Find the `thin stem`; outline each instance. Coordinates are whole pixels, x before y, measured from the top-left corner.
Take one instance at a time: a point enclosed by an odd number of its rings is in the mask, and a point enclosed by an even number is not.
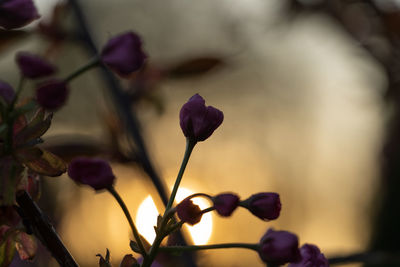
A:
[[[132,231],[135,239],[144,258],[146,258],[147,254],[140,237],[140,235],[134,224],[131,216],[124,202],[120,196],[117,192],[114,187],[110,186],[112,187],[107,188],[107,189],[114,197],[115,198],[122,209],[128,221]]]
[[[100,62],[100,58],[99,56],[95,56],[84,65],[80,67],[68,75],[64,80],[65,82],[69,82],[87,71],[92,68],[97,66]]]
[[[159,233],[161,234],[157,234],[155,239],[151,247],[147,258],[146,256],[143,261],[142,267],[150,267],[152,263],[153,262],[158,250],[160,247],[161,243],[165,236],[164,233]]]
[[[167,205],[166,208],[166,212],[172,207],[175,197],[184,173],[186,167],[192,151],[197,141],[193,141],[188,138],[187,138],[185,154],[184,155],[182,163],[178,174],[172,191]]]
[[[202,245],[182,246],[172,246],[160,247],[159,249],[160,251],[169,252],[173,252],[194,251],[201,250],[214,249],[220,249],[235,248],[239,248],[250,249],[258,252],[259,244],[236,243],[224,243],[222,244]]]
[[[212,200],[212,196],[209,195],[205,193],[196,193],[191,195],[187,198],[191,199],[197,197],[204,197],[209,199]]]
[[[202,214],[204,214],[211,211],[215,210],[215,207],[211,207],[207,208],[201,211]]]

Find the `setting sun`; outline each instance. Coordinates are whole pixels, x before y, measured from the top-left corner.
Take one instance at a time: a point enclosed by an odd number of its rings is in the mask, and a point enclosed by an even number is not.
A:
[[[154,227],[156,224],[157,217],[159,213],[153,200],[151,196],[149,195],[142,201],[138,209],[136,216],[136,224],[139,231],[151,244],[154,241],[155,237]],[[211,213],[207,213],[203,215],[201,222],[194,226],[184,226],[188,229],[194,244],[198,245],[202,245],[207,243],[211,235],[212,229],[212,218]],[[188,189],[184,188],[180,188],[177,193],[176,201],[179,202],[189,195],[194,193]],[[193,201],[196,204],[202,209],[208,208],[209,204],[204,199],[198,198],[194,198]]]

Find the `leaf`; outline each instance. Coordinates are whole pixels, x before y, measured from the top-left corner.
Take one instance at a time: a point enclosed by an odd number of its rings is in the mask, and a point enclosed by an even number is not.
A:
[[[133,251],[137,253],[140,253],[141,255],[141,250],[140,250],[138,245],[135,241],[131,240],[130,243],[130,247],[132,250]]]
[[[32,120],[28,124],[25,128],[24,128],[15,136],[14,141],[17,144],[22,144],[27,143],[32,140],[36,139],[42,136],[49,128],[51,124],[52,116],[52,114],[43,119],[43,115],[42,112],[37,112]]]
[[[31,111],[36,108],[37,104],[35,100],[31,99],[31,100],[21,106],[20,106],[13,111],[10,115],[14,117],[15,118],[21,115]]]
[[[15,47],[15,43],[23,40],[23,39],[32,35],[32,33],[28,31],[18,30],[11,30],[13,31],[5,30],[0,30],[0,53],[9,53],[9,49],[13,47]],[[0,266],[2,266],[1,263]]]
[[[42,150],[43,153],[40,158],[24,163],[29,169],[39,174],[54,177],[59,176],[65,172],[66,172],[66,163],[61,159],[57,156],[45,150]]]
[[[16,249],[10,233],[13,231],[9,226],[3,225],[1,226],[0,227],[0,266],[7,266],[11,263],[13,258],[16,251]]]
[[[29,174],[23,176],[21,180],[17,186],[17,192],[21,190],[26,190],[33,200],[37,201],[40,197],[41,193],[40,178],[38,174],[34,173],[27,173]]]
[[[4,205],[9,206],[14,204],[16,186],[18,183],[22,173],[24,169],[22,165],[16,161],[11,157],[4,157],[0,159],[0,206]]]
[[[95,255],[99,257],[100,257],[99,262],[99,267],[112,267],[109,261],[110,261],[110,253],[108,249],[106,251],[106,256],[105,258],[100,254]]]
[[[166,72],[170,75],[167,75],[171,78],[183,78],[187,77],[200,75],[204,74],[214,68],[218,66],[223,64],[222,58],[214,57],[198,57],[200,58],[195,58],[184,61],[170,68]]]
[[[18,117],[14,120],[13,129],[13,134],[14,136],[24,128],[26,127],[27,123],[26,117],[23,115],[22,115]]]
[[[33,237],[24,232],[20,232],[16,235],[15,240],[15,245],[16,249],[19,254],[20,258],[23,260],[32,260],[34,257],[36,253],[37,249],[37,244]]]
[[[39,159],[43,154],[43,152],[40,148],[34,147],[30,147],[26,148],[18,149],[14,152],[14,154],[18,161],[19,161],[23,163],[27,163],[31,161]]]
[[[119,267],[131,267],[135,264],[137,264],[137,260],[134,258],[132,254],[126,254],[122,260]]]

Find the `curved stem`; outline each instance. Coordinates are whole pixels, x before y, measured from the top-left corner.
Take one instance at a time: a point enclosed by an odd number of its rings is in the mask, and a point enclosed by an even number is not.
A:
[[[187,198],[191,199],[197,197],[204,197],[210,199],[208,200],[212,200],[212,196],[209,195],[205,193],[196,193],[194,194],[193,194],[188,197]]]
[[[201,211],[202,214],[204,214],[211,211],[215,210],[215,207],[211,207],[207,208]]]
[[[114,187],[110,186],[112,187],[107,188],[107,189],[114,197],[115,198],[122,209],[128,221],[133,233],[135,240],[136,241],[143,256],[145,259],[147,254],[140,237],[140,235],[134,224],[131,216],[124,202],[120,196],[117,192]]]
[[[178,188],[183,176],[186,167],[192,151],[197,141],[193,141],[188,138],[187,139],[186,144],[186,148],[182,163],[175,182],[174,186],[169,199],[168,203],[166,207],[166,211],[167,211],[172,207]]]
[[[239,248],[250,249],[258,252],[259,244],[236,243],[224,243],[222,244],[202,245],[182,246],[174,246],[160,247],[159,249],[160,251],[169,252],[173,252],[194,251],[201,250],[214,249],[218,249],[235,248]]]
[[[71,81],[85,72],[90,69],[97,66],[100,62],[100,58],[99,56],[95,56],[84,65],[80,67],[68,75],[64,80],[67,83]]]

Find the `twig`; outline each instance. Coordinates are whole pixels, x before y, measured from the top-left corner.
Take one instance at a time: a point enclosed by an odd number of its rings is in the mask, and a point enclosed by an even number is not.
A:
[[[46,248],[50,251],[52,255],[62,267],[78,267],[78,265],[73,258],[62,242],[51,223],[47,219],[47,218],[42,212],[26,191],[19,191],[16,195],[16,200],[22,212],[33,228],[34,233]]]
[[[132,111],[132,105],[133,105],[125,95],[122,89],[112,73],[104,66],[100,66],[102,73],[102,77],[104,78],[113,97],[118,114],[121,119],[125,124],[127,132],[134,141],[137,147],[139,154],[139,158],[144,171],[146,172],[154,185],[164,205],[166,206],[168,202],[168,197],[166,187],[155,170],[151,162],[143,139],[141,134],[138,120]],[[79,28],[82,34],[82,37],[89,51],[94,55],[98,55],[98,51],[86,21],[86,19],[82,11],[78,0],[69,0],[72,9],[75,14]],[[191,267],[196,267],[192,254],[185,255],[186,266]],[[179,240],[183,245],[187,244],[181,232],[179,232]]]

